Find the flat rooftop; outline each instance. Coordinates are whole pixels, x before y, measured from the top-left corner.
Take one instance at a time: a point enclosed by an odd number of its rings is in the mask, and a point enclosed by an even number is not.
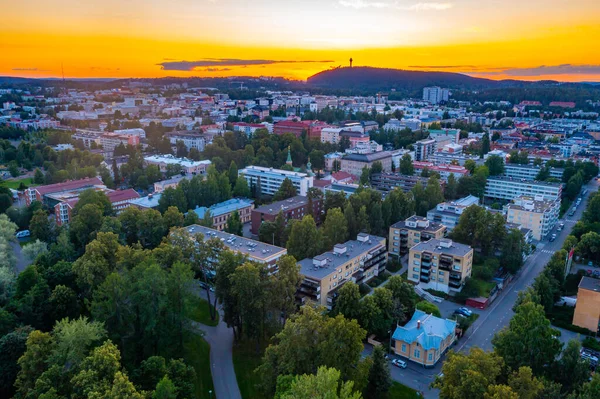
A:
[[[508,177],[504,176],[491,176],[487,178],[488,183],[494,181],[501,181],[513,183],[517,184],[538,185],[548,186],[553,187],[560,187],[563,183],[556,183],[544,181],[530,180],[515,178]]]
[[[582,288],[588,290],[598,292],[600,293],[600,280],[594,278],[583,276],[578,286],[581,290]]]
[[[427,218],[418,216],[412,216],[403,221],[400,221],[395,223],[390,226],[391,228],[400,229],[404,228],[417,231],[436,232],[446,227],[443,224],[428,220]],[[406,224],[412,222],[417,223],[417,226],[413,227]],[[419,225],[420,222],[423,225]]]
[[[305,196],[295,196],[285,200],[275,202],[255,208],[255,211],[263,214],[276,215],[281,211],[285,211],[289,209],[295,209],[303,206],[308,204],[308,198]]]
[[[343,244],[337,244],[346,246],[346,252],[342,254],[336,254],[332,251],[328,251],[317,256],[313,259],[321,260],[326,259],[327,263],[322,267],[315,268],[312,258],[307,258],[297,263],[301,266],[300,274],[310,278],[321,279],[334,272],[337,267],[360,255],[372,250],[382,245],[383,237],[369,235],[367,242],[362,242],[355,240],[350,240]]]
[[[287,253],[287,249],[242,237],[225,232],[198,225],[192,225],[185,228],[189,233],[194,234],[200,233],[204,235],[204,240],[206,241],[212,238],[217,238],[229,249],[260,261],[267,262],[275,255],[282,256]]]
[[[417,244],[410,249],[421,253],[422,251],[448,254],[458,256],[464,256],[468,254],[473,249],[469,246],[452,241],[451,246],[447,248],[442,246],[441,245],[442,240],[438,239],[431,239],[427,241]]]

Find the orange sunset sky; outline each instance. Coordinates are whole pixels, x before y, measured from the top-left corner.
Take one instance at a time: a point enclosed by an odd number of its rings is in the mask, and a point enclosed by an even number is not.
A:
[[[0,0],[2,19],[0,26],[0,76],[61,77],[61,64],[67,77],[260,76],[281,76],[302,80],[322,70],[347,64],[351,56],[355,65],[408,69],[450,71],[495,79],[554,79],[564,81],[600,81],[600,0],[592,0],[251,0],[22,0],[18,2]]]

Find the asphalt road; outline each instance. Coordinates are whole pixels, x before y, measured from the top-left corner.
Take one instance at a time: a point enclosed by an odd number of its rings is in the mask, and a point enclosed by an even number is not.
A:
[[[574,224],[580,219],[585,208],[590,193],[598,190],[599,183],[594,179],[584,188],[588,188],[588,193],[573,216],[567,216],[564,222],[566,227],[560,232],[556,231],[557,237],[555,242],[543,241],[538,244],[536,250],[526,261],[519,276],[500,295],[488,309],[479,312],[480,316],[457,346],[457,350],[466,352],[472,347],[476,346],[488,350],[492,349],[491,340],[495,333],[507,326],[513,314],[512,308],[517,298],[517,293],[527,288],[542,271],[554,252],[561,249],[565,239],[569,234]],[[570,336],[568,331],[563,333],[564,337]]]

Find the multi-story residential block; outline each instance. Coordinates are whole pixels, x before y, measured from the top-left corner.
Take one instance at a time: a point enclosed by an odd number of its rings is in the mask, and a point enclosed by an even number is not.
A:
[[[77,129],[75,133],[71,135],[72,140],[81,140],[86,148],[91,148],[93,143],[100,146],[100,138],[105,132],[91,130]]]
[[[408,279],[413,282],[418,283],[421,287],[433,289],[445,292],[452,295],[461,291],[466,279],[471,276],[473,260],[473,249],[467,245],[456,243],[449,239],[431,239],[427,241],[419,243],[410,248],[408,262]]]
[[[208,208],[206,207],[197,207],[194,211],[200,219],[204,218],[207,211],[208,211],[213,220],[213,228],[220,231],[224,230],[227,224],[228,219],[232,216],[235,211],[237,211],[242,223],[248,223],[251,219],[251,213],[254,207],[254,201],[249,199],[239,198],[235,198],[219,203],[215,204]]]
[[[306,215],[312,215],[316,216],[316,223],[320,222],[322,210],[322,199],[312,201],[312,212],[309,208],[309,204],[308,197],[304,196],[296,196],[288,199],[261,206],[252,210],[251,215],[251,232],[257,236],[259,229],[263,222],[268,221],[272,223],[281,211],[286,222],[291,219],[301,220]]]
[[[437,104],[444,101],[448,101],[450,93],[448,88],[441,88],[436,86],[434,87],[427,87],[423,88],[423,100],[429,102],[433,104]]]
[[[594,278],[583,276],[579,284],[577,295],[577,300],[572,324],[579,327],[586,328],[595,333],[599,330],[600,320],[600,280]]]
[[[414,143],[415,154],[414,161],[426,161],[436,152],[437,144],[436,140],[430,139],[424,139],[418,141]]]
[[[493,199],[508,200],[523,196],[534,197],[541,195],[546,200],[560,200],[562,191],[562,183],[556,183],[525,180],[519,179],[514,179],[507,177],[494,176],[487,179],[485,191],[485,197]]]
[[[425,188],[428,183],[428,178],[417,176],[404,175],[397,173],[381,173],[371,175],[371,186],[376,189],[385,193],[390,191],[396,188],[400,188],[403,192],[409,192],[419,181]],[[439,180],[443,190],[445,185],[443,180]]]
[[[333,250],[314,257],[313,259],[308,258],[299,262],[303,279],[297,291],[297,297],[303,303],[309,300],[331,309],[335,301],[339,288],[349,280],[359,284],[366,282],[384,271],[387,263],[387,252],[384,237],[370,236],[364,233],[359,233],[356,240],[348,241],[342,244],[336,244]]]
[[[80,192],[89,189],[106,190],[106,187],[100,178],[96,177],[92,178],[88,178],[41,186],[26,189],[26,204],[29,206],[32,202],[36,200],[49,207],[53,207],[59,202],[77,197]]]
[[[410,320],[402,327],[397,325],[392,336],[391,346],[395,354],[427,367],[433,367],[441,357],[456,340],[456,328],[457,324],[455,320],[442,319],[426,313],[420,310],[415,310],[415,312]]]
[[[180,165],[183,173],[188,174],[205,174],[207,169],[211,164],[211,160],[194,161],[187,158],[178,158],[171,154],[166,155],[157,155],[149,156],[144,158],[145,162],[150,165],[158,165],[161,172],[166,172],[168,165]]]
[[[336,144],[340,142],[340,133],[341,133],[343,129],[341,128],[327,127],[322,129],[321,130],[321,142],[323,143],[327,143]]]
[[[185,176],[178,175],[170,179],[159,181],[154,183],[154,193],[160,193],[166,189],[169,188],[175,188],[180,184],[182,180],[186,178]]]
[[[407,128],[413,130],[411,131],[416,131],[421,129],[421,120],[414,118],[404,118],[400,120],[393,118],[392,117],[383,127],[384,130],[393,131],[398,131],[403,130]]]
[[[120,145],[128,146],[137,146],[140,142],[140,137],[133,135],[124,135],[112,133],[104,133],[99,138],[100,144],[105,151],[113,152],[116,147]]]
[[[449,164],[439,164],[437,165],[432,162],[413,161],[413,166],[415,170],[415,173],[419,174],[425,169],[435,172],[437,172],[442,180],[447,181],[449,176],[453,174],[456,180],[462,177],[470,174],[469,170],[462,166],[455,165]]]
[[[306,196],[309,188],[313,186],[314,177],[306,173],[297,172],[251,165],[239,171],[239,175],[244,175],[251,189],[257,187],[260,178],[260,186],[261,194],[266,195],[274,195],[280,187],[283,182],[286,178],[290,179],[295,187],[298,195]]]
[[[541,166],[527,165],[506,163],[504,169],[504,176],[509,177],[514,179],[535,180],[541,170]],[[564,168],[549,168],[549,173],[550,177],[555,178],[561,180],[564,172]]]
[[[521,196],[514,199],[513,203],[506,205],[507,215],[506,213],[507,222],[514,223],[531,230],[534,240],[541,240],[549,234],[558,222],[560,207],[560,200],[544,200],[542,196],[532,197]]]
[[[197,149],[199,151],[204,151],[205,144],[205,140],[204,136],[198,133],[190,132],[173,132],[165,134],[169,138],[171,145],[176,145],[178,141],[181,141],[189,151],[193,148]]]
[[[341,170],[349,173],[353,175],[360,176],[364,167],[371,168],[375,162],[380,162],[382,165],[382,170],[385,172],[391,172],[392,154],[388,151],[380,151],[380,152],[364,154],[348,154],[341,158]]]
[[[446,226],[415,215],[408,218],[404,221],[400,221],[391,225],[389,229],[388,250],[388,254],[400,257],[408,253],[411,247],[421,242],[427,241],[431,239],[442,239],[446,233]]]
[[[440,223],[447,227],[447,231],[450,232],[455,228],[464,210],[473,205],[479,205],[479,198],[469,195],[469,196],[450,202],[441,203],[427,213],[427,219],[434,222]]]
[[[276,263],[281,257],[287,254],[287,249],[260,242],[213,229],[204,226],[196,225],[192,225],[185,228],[191,235],[202,234],[205,242],[211,239],[215,238],[220,241],[226,248],[234,252],[246,256],[248,260],[268,265],[270,271],[274,273],[278,270]]]
[[[254,123],[236,122],[237,123],[233,123],[233,130],[241,132],[245,134],[249,137],[257,131],[255,130],[261,129],[265,129],[266,127],[265,125],[261,124]]]
[[[140,196],[134,189],[125,189],[127,190],[106,191],[106,195],[109,200],[116,215],[120,214],[125,209],[130,206],[131,206],[132,202],[140,198]],[[61,226],[70,223],[73,209],[79,199],[77,196],[58,203],[54,206],[55,219],[58,226]]]
[[[410,321],[403,326],[397,326],[392,336],[391,346],[396,354],[426,367],[433,367],[456,340],[456,332],[457,322],[453,320],[439,318],[416,309]]]

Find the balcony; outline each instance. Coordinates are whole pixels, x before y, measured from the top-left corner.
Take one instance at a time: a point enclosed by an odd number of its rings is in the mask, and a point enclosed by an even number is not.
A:
[[[449,282],[449,286],[453,288],[460,288],[462,285],[460,281],[457,282],[457,281],[450,280]]]
[[[451,279],[449,280],[461,281],[462,279],[462,278],[461,274],[453,273],[451,273],[449,278]]]
[[[407,236],[408,234],[409,233],[405,230],[401,230],[400,232],[400,236]]]
[[[424,275],[429,276],[430,274],[430,270],[428,269],[421,269],[420,272],[422,276]]]
[[[430,279],[428,276],[425,276],[421,275],[420,280],[420,281],[425,283],[429,283]]]

